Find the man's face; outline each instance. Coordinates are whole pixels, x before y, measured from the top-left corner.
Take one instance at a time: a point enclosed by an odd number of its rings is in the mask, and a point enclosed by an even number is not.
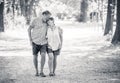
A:
[[[43,15],[43,21],[47,21],[51,15],[49,14],[47,15]]]
[[[48,20],[49,19],[51,15],[49,14],[47,15],[46,16],[46,20]]]

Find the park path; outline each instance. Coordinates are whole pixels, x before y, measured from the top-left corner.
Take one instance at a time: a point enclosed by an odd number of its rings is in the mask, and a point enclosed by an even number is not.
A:
[[[102,37],[101,29],[97,26],[99,25],[87,24],[88,25],[84,24],[75,23],[74,25],[69,23],[63,24],[61,22],[62,27],[64,31],[64,42],[62,51],[60,56],[58,56],[58,66],[56,72],[56,76],[54,77],[49,77],[48,74],[49,74],[47,60],[48,62],[48,58],[46,54],[46,62],[44,71],[47,76],[46,78],[36,77],[34,75],[34,71],[35,71],[33,66],[32,59],[31,47],[28,40],[27,36],[27,30],[25,29],[22,34],[18,32],[13,36],[1,34],[0,37],[0,83],[120,83],[120,50],[119,46],[114,47],[110,45],[111,44]]]

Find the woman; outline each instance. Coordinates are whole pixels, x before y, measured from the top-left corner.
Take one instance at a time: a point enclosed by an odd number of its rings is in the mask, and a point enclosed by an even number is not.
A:
[[[62,34],[62,29],[59,27],[55,26],[54,21],[54,17],[53,19],[52,17],[47,20],[48,29],[47,33],[48,45],[48,49],[47,50],[49,58],[48,65],[49,63],[49,68],[50,72],[49,76],[55,76],[55,72],[57,64],[57,56],[60,55],[60,51],[62,47],[62,43],[63,39]]]

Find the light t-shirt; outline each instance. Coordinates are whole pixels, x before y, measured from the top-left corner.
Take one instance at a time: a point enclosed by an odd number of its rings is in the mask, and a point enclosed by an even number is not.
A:
[[[33,27],[31,33],[32,40],[35,44],[42,45],[47,44],[46,34],[47,32],[47,24],[43,22],[41,17],[37,18],[32,22],[33,23],[29,26]]]

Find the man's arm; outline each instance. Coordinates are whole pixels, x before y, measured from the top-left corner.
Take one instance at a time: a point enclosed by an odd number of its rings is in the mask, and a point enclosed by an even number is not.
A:
[[[31,31],[33,27],[31,25],[28,29],[28,34],[30,42],[31,46],[32,44],[32,42]]]
[[[31,46],[32,45],[32,41],[31,32],[35,25],[36,21],[36,19],[34,19],[30,25],[28,29],[28,34],[30,42]]]

